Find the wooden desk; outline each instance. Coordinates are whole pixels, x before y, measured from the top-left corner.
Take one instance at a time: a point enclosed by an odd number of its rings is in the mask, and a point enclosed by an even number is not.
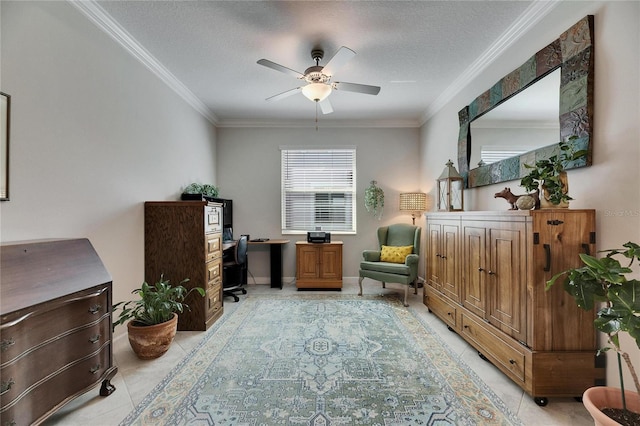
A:
[[[270,288],[278,288],[282,289],[283,285],[282,280],[283,263],[282,250],[283,245],[289,243],[289,240],[281,239],[270,239],[267,241],[249,241],[248,246],[269,246],[270,250],[270,269],[271,277]]]

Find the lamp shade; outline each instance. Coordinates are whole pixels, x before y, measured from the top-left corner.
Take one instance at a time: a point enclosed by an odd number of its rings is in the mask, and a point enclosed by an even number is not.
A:
[[[400,210],[402,211],[421,212],[426,210],[426,193],[400,193]]]
[[[302,90],[303,95],[309,99],[316,102],[320,102],[327,98],[331,92],[331,86],[327,84],[321,83],[310,83],[303,87]]]

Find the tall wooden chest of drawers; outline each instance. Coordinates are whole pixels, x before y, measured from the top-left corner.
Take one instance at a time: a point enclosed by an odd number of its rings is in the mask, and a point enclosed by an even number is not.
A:
[[[106,397],[116,389],[109,382],[117,372],[112,355],[112,280],[87,238],[3,245],[0,250],[1,265],[0,278],[0,416],[3,425],[22,425],[39,424],[69,401],[102,382],[100,394]]]
[[[179,315],[178,330],[206,330],[223,314],[222,295],[222,225],[223,215],[222,204],[204,201],[177,201],[175,202],[145,202],[145,281],[152,284],[158,281],[162,274],[172,285],[176,285],[186,278],[190,280],[182,284],[187,288],[200,287],[206,290],[204,299],[196,292],[192,292],[185,302],[190,308]]]

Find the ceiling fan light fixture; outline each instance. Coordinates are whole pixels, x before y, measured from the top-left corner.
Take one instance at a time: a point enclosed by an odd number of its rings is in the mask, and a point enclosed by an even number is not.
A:
[[[310,83],[303,87],[302,90],[303,95],[309,99],[316,102],[320,102],[327,98],[331,92],[332,89],[330,85],[322,83]]]

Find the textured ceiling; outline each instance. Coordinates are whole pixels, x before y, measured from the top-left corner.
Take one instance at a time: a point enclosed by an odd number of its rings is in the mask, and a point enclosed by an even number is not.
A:
[[[319,118],[326,123],[347,125],[359,122],[374,125],[419,125],[435,102],[471,65],[481,57],[536,5],[529,1],[229,1],[100,1],[92,3],[120,28],[165,68],[206,106],[217,125],[257,125],[314,121],[316,111],[313,103],[300,94],[269,103],[265,98],[299,86],[299,81],[293,77],[259,65],[255,61],[264,58],[301,72],[314,64],[310,55],[312,48],[321,47],[325,52],[324,64],[343,44],[358,54],[335,74],[334,80],[380,86],[380,94],[376,96],[334,90],[330,97],[334,112]]]

